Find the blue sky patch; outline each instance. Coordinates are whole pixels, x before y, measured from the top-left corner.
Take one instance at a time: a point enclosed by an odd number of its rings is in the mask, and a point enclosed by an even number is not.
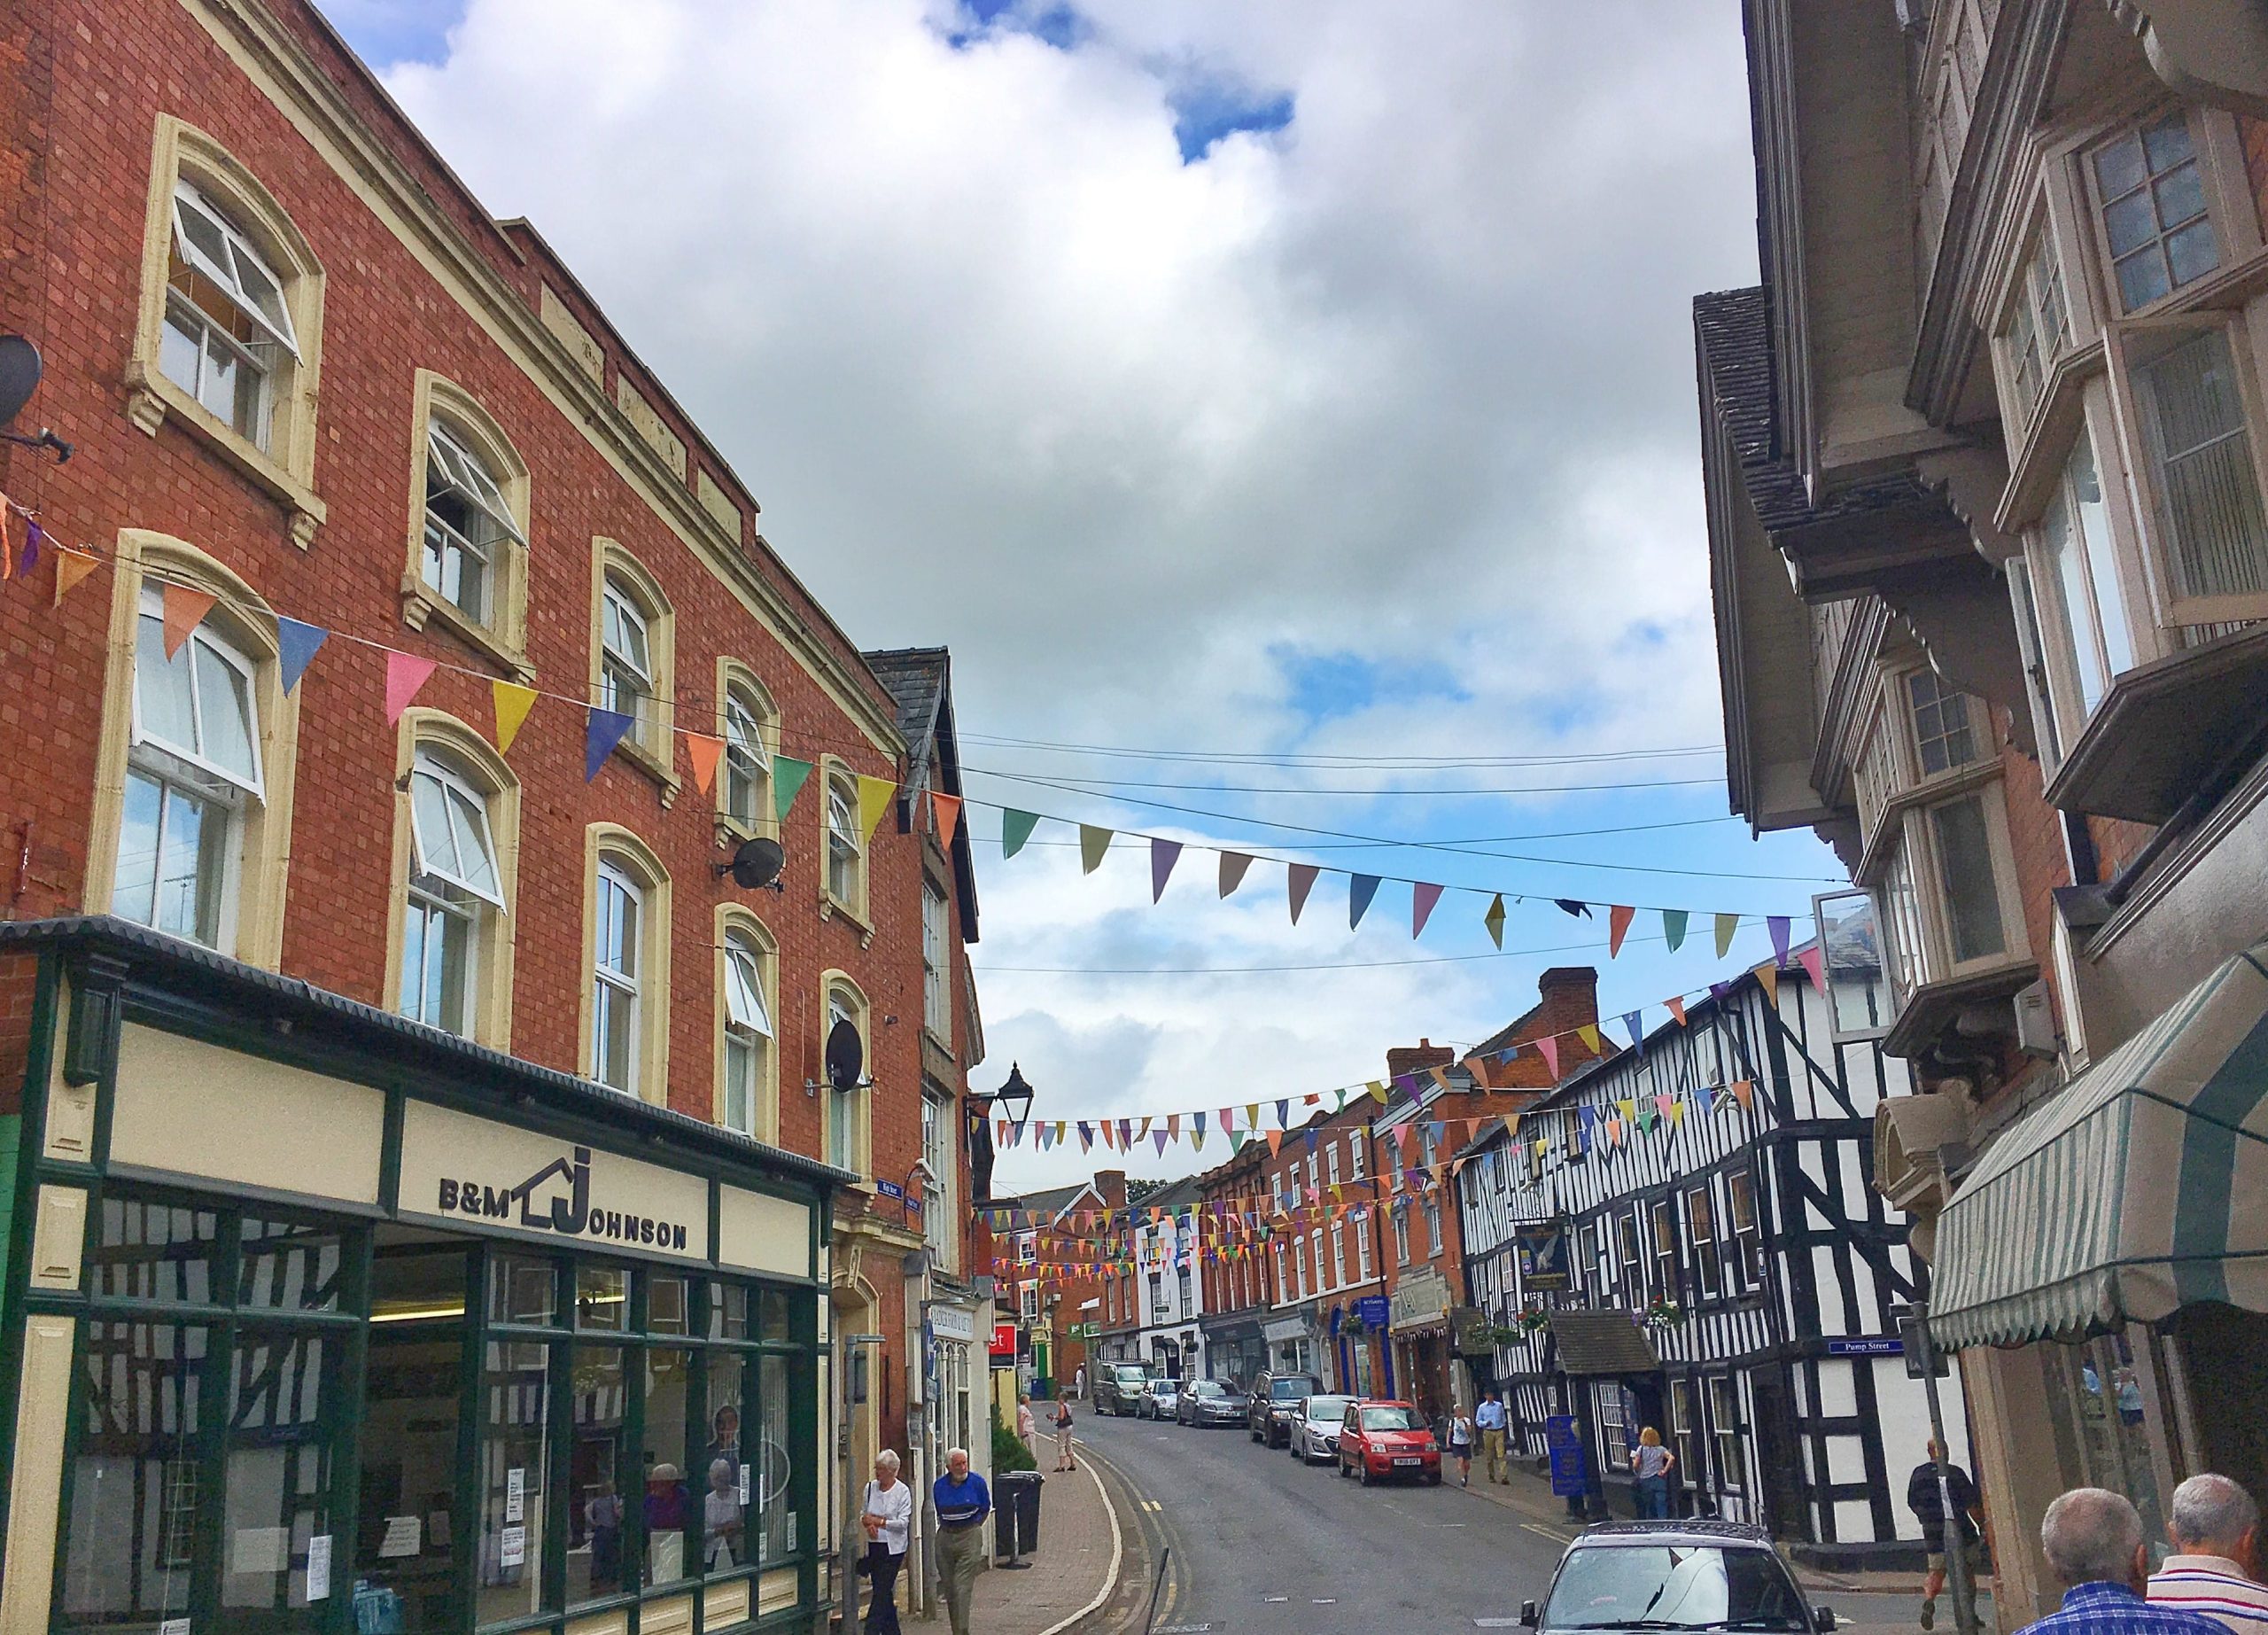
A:
[[[948,31],[944,37],[955,51],[965,51],[986,39],[1005,33],[1025,34],[1059,51],[1071,51],[1085,42],[1093,32],[1085,19],[1068,4],[1031,4],[1026,0],[960,0],[959,11],[966,25]]]
[[[1290,92],[1262,94],[1232,79],[1208,76],[1189,80],[1170,90],[1167,99],[1175,117],[1175,134],[1184,165],[1200,162],[1219,142],[1238,132],[1269,134],[1284,128],[1292,122],[1296,106]]]
[[[1374,660],[1351,651],[1320,652],[1278,643],[1270,654],[1289,686],[1288,705],[1312,725],[1354,714],[1382,705],[1432,697],[1456,703],[1470,697],[1447,666],[1433,660]]]

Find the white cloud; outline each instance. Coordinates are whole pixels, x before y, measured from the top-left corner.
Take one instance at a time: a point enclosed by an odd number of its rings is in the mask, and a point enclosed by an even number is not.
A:
[[[759,6],[689,0],[471,0],[443,61],[392,70],[391,89],[495,211],[527,214],[562,252],[765,502],[765,534],[864,643],[951,642],[967,728],[1091,742],[1281,746],[1303,725],[1270,648],[1428,660],[1453,673],[1463,698],[1386,697],[1317,729],[1318,745],[1511,751],[1709,742],[1717,736],[1687,307],[1691,292],[1753,278],[1753,197],[1736,7],[1682,4],[1092,2],[1085,43],[1066,52],[1011,28],[954,51],[946,0],[812,0]],[[1200,1105],[1193,1083],[1330,1084],[1372,1072],[1387,1041],[1492,1026],[1519,1010],[1541,960],[1190,981],[992,977],[983,987],[997,1078],[1013,1055],[1059,1104]],[[983,864],[984,962],[999,965],[1286,962],[1410,953],[1344,932],[1343,887],[1321,886],[1306,929],[1283,923],[1280,876],[1254,875],[1254,903],[1212,904],[1211,858],[1192,852],[1162,910],[1135,861],[1079,882],[1073,853],[1037,847],[1012,865]],[[1464,835],[1542,829],[1562,804],[1278,802],[1274,813],[1371,833],[1391,822]],[[1295,98],[1285,131],[1227,137],[1200,165],[1180,162],[1169,97],[1194,76]],[[1471,952],[1475,902],[1449,900],[1464,928],[1441,952]],[[1186,782],[1291,782],[1183,767]],[[1702,797],[1627,820],[1722,809]],[[1034,791],[1044,810],[1088,810],[1072,797]],[[1578,939],[1531,922],[1536,943]]]

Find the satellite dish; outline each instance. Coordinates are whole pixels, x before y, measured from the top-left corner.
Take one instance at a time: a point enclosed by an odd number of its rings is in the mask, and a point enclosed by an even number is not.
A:
[[[767,837],[755,837],[743,842],[736,850],[729,863],[716,866],[718,875],[730,874],[736,885],[745,890],[762,889],[776,882],[785,864],[784,850],[776,840]]]
[[[27,338],[14,334],[0,335],[0,426],[11,423],[28,401],[42,378],[43,364],[37,347]]]
[[[864,1047],[858,1028],[851,1020],[845,1018],[836,1021],[829,1032],[825,1047],[824,1059],[827,1080],[834,1088],[846,1091],[859,1086],[864,1069]]]

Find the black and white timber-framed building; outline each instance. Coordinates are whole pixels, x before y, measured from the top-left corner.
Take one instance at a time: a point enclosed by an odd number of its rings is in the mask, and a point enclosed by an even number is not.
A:
[[[1921,1527],[1904,1505],[1905,1475],[1922,1458],[1929,1430],[1924,1392],[1898,1355],[1896,1312],[1916,1291],[1906,1218],[1870,1188],[1875,1106],[1906,1089],[1905,1064],[1883,1054],[1873,1029],[1837,1030],[1829,1003],[1794,965],[1775,973],[1744,972],[1645,1038],[1643,1047],[1585,1067],[1516,1121],[1486,1127],[1468,1147],[1457,1179],[1468,1290],[1498,1330],[1493,1372],[1511,1411],[1514,1444],[1541,1460],[1549,1413],[1576,1413],[1611,1507],[1629,1509],[1628,1447],[1651,1424],[1677,1454],[1677,1507],[1762,1525],[1803,1558],[1845,1568],[1920,1561]],[[1570,1379],[1545,1313],[1567,1307],[1626,1310],[1643,1327],[1660,1365],[1651,1374]],[[1968,1456],[1958,1379],[1940,1382],[1950,1444],[1958,1461]],[[1556,1226],[1565,1288],[1531,1288],[1540,1246],[1550,1265]],[[1868,1008],[1839,993],[1845,1016]]]

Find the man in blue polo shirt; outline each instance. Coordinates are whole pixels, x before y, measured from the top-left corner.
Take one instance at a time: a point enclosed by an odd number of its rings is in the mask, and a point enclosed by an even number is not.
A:
[[[970,1635],[970,1604],[975,1577],[989,1565],[983,1526],[991,1509],[988,1486],[983,1475],[970,1472],[967,1451],[955,1448],[946,1454],[946,1473],[935,1480],[932,1495],[938,1521],[941,1569],[952,1635]]]
[[[1509,1484],[1509,1461],[1506,1450],[1507,1411],[1496,1390],[1492,1387],[1486,1391],[1484,1399],[1475,1412],[1474,1423],[1480,1434],[1484,1457],[1484,1475],[1486,1480],[1502,1484]]]

